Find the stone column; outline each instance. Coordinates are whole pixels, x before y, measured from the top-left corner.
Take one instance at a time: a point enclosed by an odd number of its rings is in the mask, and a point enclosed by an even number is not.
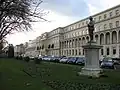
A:
[[[110,32],[110,44],[114,43],[112,41],[112,32]]]
[[[72,46],[71,42],[72,44],[72,39],[69,43],[69,48],[73,47]]]
[[[61,49],[63,49],[63,42],[61,42]]]
[[[77,46],[77,40],[75,38],[75,49]]]
[[[117,44],[116,51],[117,56],[119,59],[119,48],[120,50],[119,44]]]
[[[68,41],[68,48],[70,48],[70,41]]]
[[[109,47],[110,52],[109,50],[109,55],[112,56],[113,54],[113,48],[111,44]]]
[[[75,48],[75,40],[74,38],[73,44],[73,48]]]
[[[98,35],[98,42],[97,42],[99,46],[100,44],[100,35]]]
[[[104,42],[102,43],[106,44],[106,34],[104,34]]]
[[[78,40],[78,47],[80,47],[81,40]]]
[[[76,42],[76,47],[78,47],[78,38]]]
[[[67,42],[67,49],[68,47],[68,40]]]
[[[66,48],[66,41],[64,41],[64,48]]]
[[[65,47],[65,42],[63,42],[63,50]]]
[[[119,31],[117,31],[117,43],[119,43]]]
[[[103,47],[103,56],[106,55],[107,55],[106,47],[104,45]]]

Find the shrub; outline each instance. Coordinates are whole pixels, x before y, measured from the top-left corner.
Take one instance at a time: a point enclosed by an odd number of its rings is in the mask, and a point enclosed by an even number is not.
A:
[[[21,56],[19,56],[19,60],[22,60],[24,58]]]
[[[17,56],[14,58],[18,60],[20,58]]]
[[[16,56],[15,59],[19,60],[23,60],[23,57],[21,56]]]
[[[58,80],[53,80],[55,81],[51,80],[44,80],[43,83],[44,83],[48,86],[49,86],[54,89],[57,90],[119,90],[120,86],[119,84],[115,84],[105,83],[101,83],[93,84],[83,83],[70,81]]]
[[[55,59],[54,62],[57,63],[60,61],[57,59]]]
[[[31,61],[29,60],[31,59],[27,56],[23,58],[25,59],[24,60],[27,62]]]
[[[40,64],[41,60],[42,61],[41,57],[39,60],[37,57],[34,58],[35,64]]]

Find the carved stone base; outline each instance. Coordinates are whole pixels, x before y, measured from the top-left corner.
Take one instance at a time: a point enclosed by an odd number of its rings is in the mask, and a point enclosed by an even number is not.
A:
[[[79,75],[85,75],[95,77],[100,77],[100,72],[102,72],[102,69],[98,68],[82,68],[81,72],[78,72]]]

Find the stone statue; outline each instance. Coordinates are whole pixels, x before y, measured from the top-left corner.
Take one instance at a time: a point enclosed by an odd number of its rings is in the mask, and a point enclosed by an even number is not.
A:
[[[90,42],[93,41],[93,36],[94,26],[94,22],[92,17],[90,16],[89,18],[90,22],[88,24],[88,30],[90,37]]]

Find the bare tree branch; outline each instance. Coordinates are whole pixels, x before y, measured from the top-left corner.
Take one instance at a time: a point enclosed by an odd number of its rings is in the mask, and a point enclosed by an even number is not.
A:
[[[0,0],[0,40],[5,37],[6,37],[6,35],[10,34],[15,31],[27,31],[31,30],[31,22],[34,22],[42,20],[45,21],[49,21],[44,18],[42,17],[47,14],[47,13],[40,9],[38,11],[38,9],[40,5],[43,1],[41,0]]]
[[[40,0],[0,0],[0,44],[2,48],[3,42],[8,34],[10,34],[16,31],[19,32],[24,31],[28,31],[32,29],[31,24],[31,22],[35,22],[43,20],[44,21],[49,21],[42,16],[44,16],[49,13],[44,12],[44,10],[40,9],[39,5],[40,7],[40,4],[44,1]]]

